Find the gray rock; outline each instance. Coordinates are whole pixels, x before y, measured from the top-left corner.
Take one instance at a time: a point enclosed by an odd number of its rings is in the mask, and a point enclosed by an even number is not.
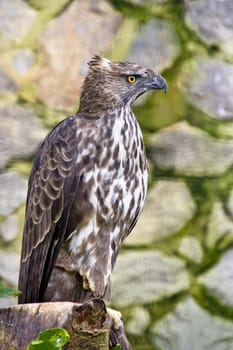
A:
[[[214,176],[224,173],[233,163],[233,141],[229,141],[217,139],[211,136],[207,133],[198,128],[190,126],[187,122],[180,122],[162,130],[153,136],[151,140],[151,156],[156,165],[166,169],[170,168],[181,174],[197,176]]]
[[[19,221],[17,215],[9,215],[0,225],[0,234],[4,241],[7,242],[8,242],[16,238],[18,231]]]
[[[233,101],[231,92],[233,89],[233,65],[222,61],[205,57],[199,57],[195,60],[191,60],[184,64],[180,75],[178,79],[178,84],[182,90],[187,101],[194,106],[216,119],[229,119],[233,118]]]
[[[151,330],[152,339],[154,344],[162,350],[222,350],[233,350],[233,339],[232,335],[233,329],[233,323],[218,317],[213,316],[203,309],[190,297],[189,297],[177,305],[173,312],[167,315],[160,321],[154,324]]]
[[[229,194],[228,202],[227,203],[227,207],[232,217],[233,217],[233,190],[231,190]]]
[[[154,5],[158,5],[167,3],[168,0],[130,0],[127,2],[129,2],[135,5],[149,5],[153,6]]]
[[[17,304],[17,298],[15,297],[1,297],[0,300],[0,308],[13,306]]]
[[[8,171],[10,172],[2,173],[0,175],[0,215],[8,215],[20,205],[26,201],[27,184],[27,180],[25,179],[17,173],[12,171]]]
[[[40,37],[40,47],[42,58],[42,64],[37,74],[36,83],[38,88],[37,93],[38,98],[50,106],[59,109],[66,109],[71,108],[77,103],[83,78],[88,69],[87,62],[94,53],[102,54],[108,50],[112,44],[113,39],[121,23],[121,17],[120,13],[115,11],[107,1],[103,0],[95,1],[89,0],[83,1],[75,0],[71,4],[62,14],[49,23],[45,30]]]
[[[206,242],[208,247],[213,248],[216,244],[217,243],[224,238],[233,238],[233,223],[224,212],[223,204],[219,202],[218,202],[214,204],[214,205],[209,219],[207,231],[207,235]]]
[[[16,70],[22,75],[26,74],[33,64],[35,59],[35,55],[34,55],[33,51],[32,51],[28,49],[20,49],[16,51],[14,56],[13,59],[13,65]]]
[[[192,217],[196,210],[196,205],[188,188],[184,182],[180,181],[158,181],[149,192],[143,212],[136,226],[133,231],[126,240],[126,243],[130,245],[141,244],[149,244],[157,240],[164,238],[173,234],[180,230]]]
[[[211,293],[216,295],[219,299],[221,303],[228,305],[233,307],[233,272],[232,268],[233,264],[233,248],[224,253],[219,262],[206,273],[199,277],[198,282],[206,286],[206,287]]]
[[[189,236],[185,236],[181,241],[178,250],[178,252],[185,257],[192,261],[196,263],[201,263],[201,262],[203,258],[203,250],[200,243],[195,237]]]
[[[11,92],[16,92],[18,87],[15,81],[8,75],[3,71],[0,70],[0,92],[6,92],[4,91]]]
[[[151,19],[143,25],[140,28],[133,42],[126,59],[133,62],[144,65],[145,67],[149,67],[159,72],[171,66],[180,53],[180,44],[179,39],[174,26],[170,23],[164,20],[156,19]]]
[[[177,258],[167,256],[159,252],[153,251],[133,251],[121,254],[118,258],[115,269],[113,273],[112,302],[114,305],[121,306],[136,304],[136,305],[159,300],[159,299],[172,296],[172,295],[188,289],[189,287],[189,277],[183,261]]]
[[[131,316],[131,318],[127,323],[126,327],[127,333],[132,334],[137,336],[139,335],[143,335],[146,329],[150,324],[150,317],[149,313],[146,308],[141,307],[137,306],[139,307],[134,307],[131,311],[132,318]]]
[[[232,0],[198,0],[196,1],[189,1],[185,17],[186,22],[188,26],[192,29],[209,45],[216,45],[222,49],[227,56],[233,57],[233,4]]]
[[[28,158],[34,153],[42,139],[44,138],[47,132],[43,126],[40,120],[31,109],[24,109],[18,106],[15,105],[4,108],[1,108],[0,111],[1,129],[0,127],[0,168],[2,168],[6,165],[9,160],[14,159]]]
[[[37,13],[36,11],[27,5],[25,1],[21,0],[0,0],[0,31],[4,37],[10,39],[19,40],[23,38],[27,33],[30,29],[36,17]]]
[[[17,254],[8,252],[4,252],[0,251],[0,276],[9,283],[14,286],[17,286],[18,282],[18,277],[20,260],[20,256]]]

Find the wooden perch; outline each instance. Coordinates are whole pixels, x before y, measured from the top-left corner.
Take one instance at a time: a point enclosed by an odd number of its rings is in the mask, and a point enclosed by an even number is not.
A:
[[[107,309],[103,300],[99,299],[93,299],[92,301],[81,304],[66,302],[40,303],[19,305],[0,309],[0,350],[9,350],[10,346],[18,350],[25,350],[28,344],[32,339],[36,338],[41,331],[49,328],[60,327],[66,329],[70,336],[70,340],[68,344],[64,346],[64,350],[107,350],[113,346],[119,343],[124,350],[130,350],[131,348],[124,334],[123,323],[119,317],[120,313],[111,309]]]

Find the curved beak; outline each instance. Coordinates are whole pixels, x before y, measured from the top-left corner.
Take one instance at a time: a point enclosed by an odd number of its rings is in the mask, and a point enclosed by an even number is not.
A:
[[[164,90],[166,94],[168,90],[168,86],[166,81],[163,77],[159,75],[155,75],[155,77],[152,82],[151,85],[151,89],[164,89]]]

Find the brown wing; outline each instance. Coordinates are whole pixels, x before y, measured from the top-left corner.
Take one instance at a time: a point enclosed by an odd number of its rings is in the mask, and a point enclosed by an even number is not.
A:
[[[22,293],[19,298],[19,303],[41,302],[57,257],[65,234],[70,210],[79,182],[79,175],[76,171],[77,149],[77,138],[76,140],[77,129],[75,121],[75,117],[69,117],[63,121],[54,128],[47,137],[39,149],[33,166],[29,181],[22,249],[19,279],[19,289]]]

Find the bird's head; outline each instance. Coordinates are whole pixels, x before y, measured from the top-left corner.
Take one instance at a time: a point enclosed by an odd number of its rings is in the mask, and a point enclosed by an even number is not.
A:
[[[161,89],[167,90],[167,84],[164,78],[152,70],[136,64],[127,62],[114,62],[96,55],[88,62],[89,68],[88,73],[84,81],[81,94],[79,111],[91,113],[96,113],[115,109],[134,102],[137,97],[150,90]]]

